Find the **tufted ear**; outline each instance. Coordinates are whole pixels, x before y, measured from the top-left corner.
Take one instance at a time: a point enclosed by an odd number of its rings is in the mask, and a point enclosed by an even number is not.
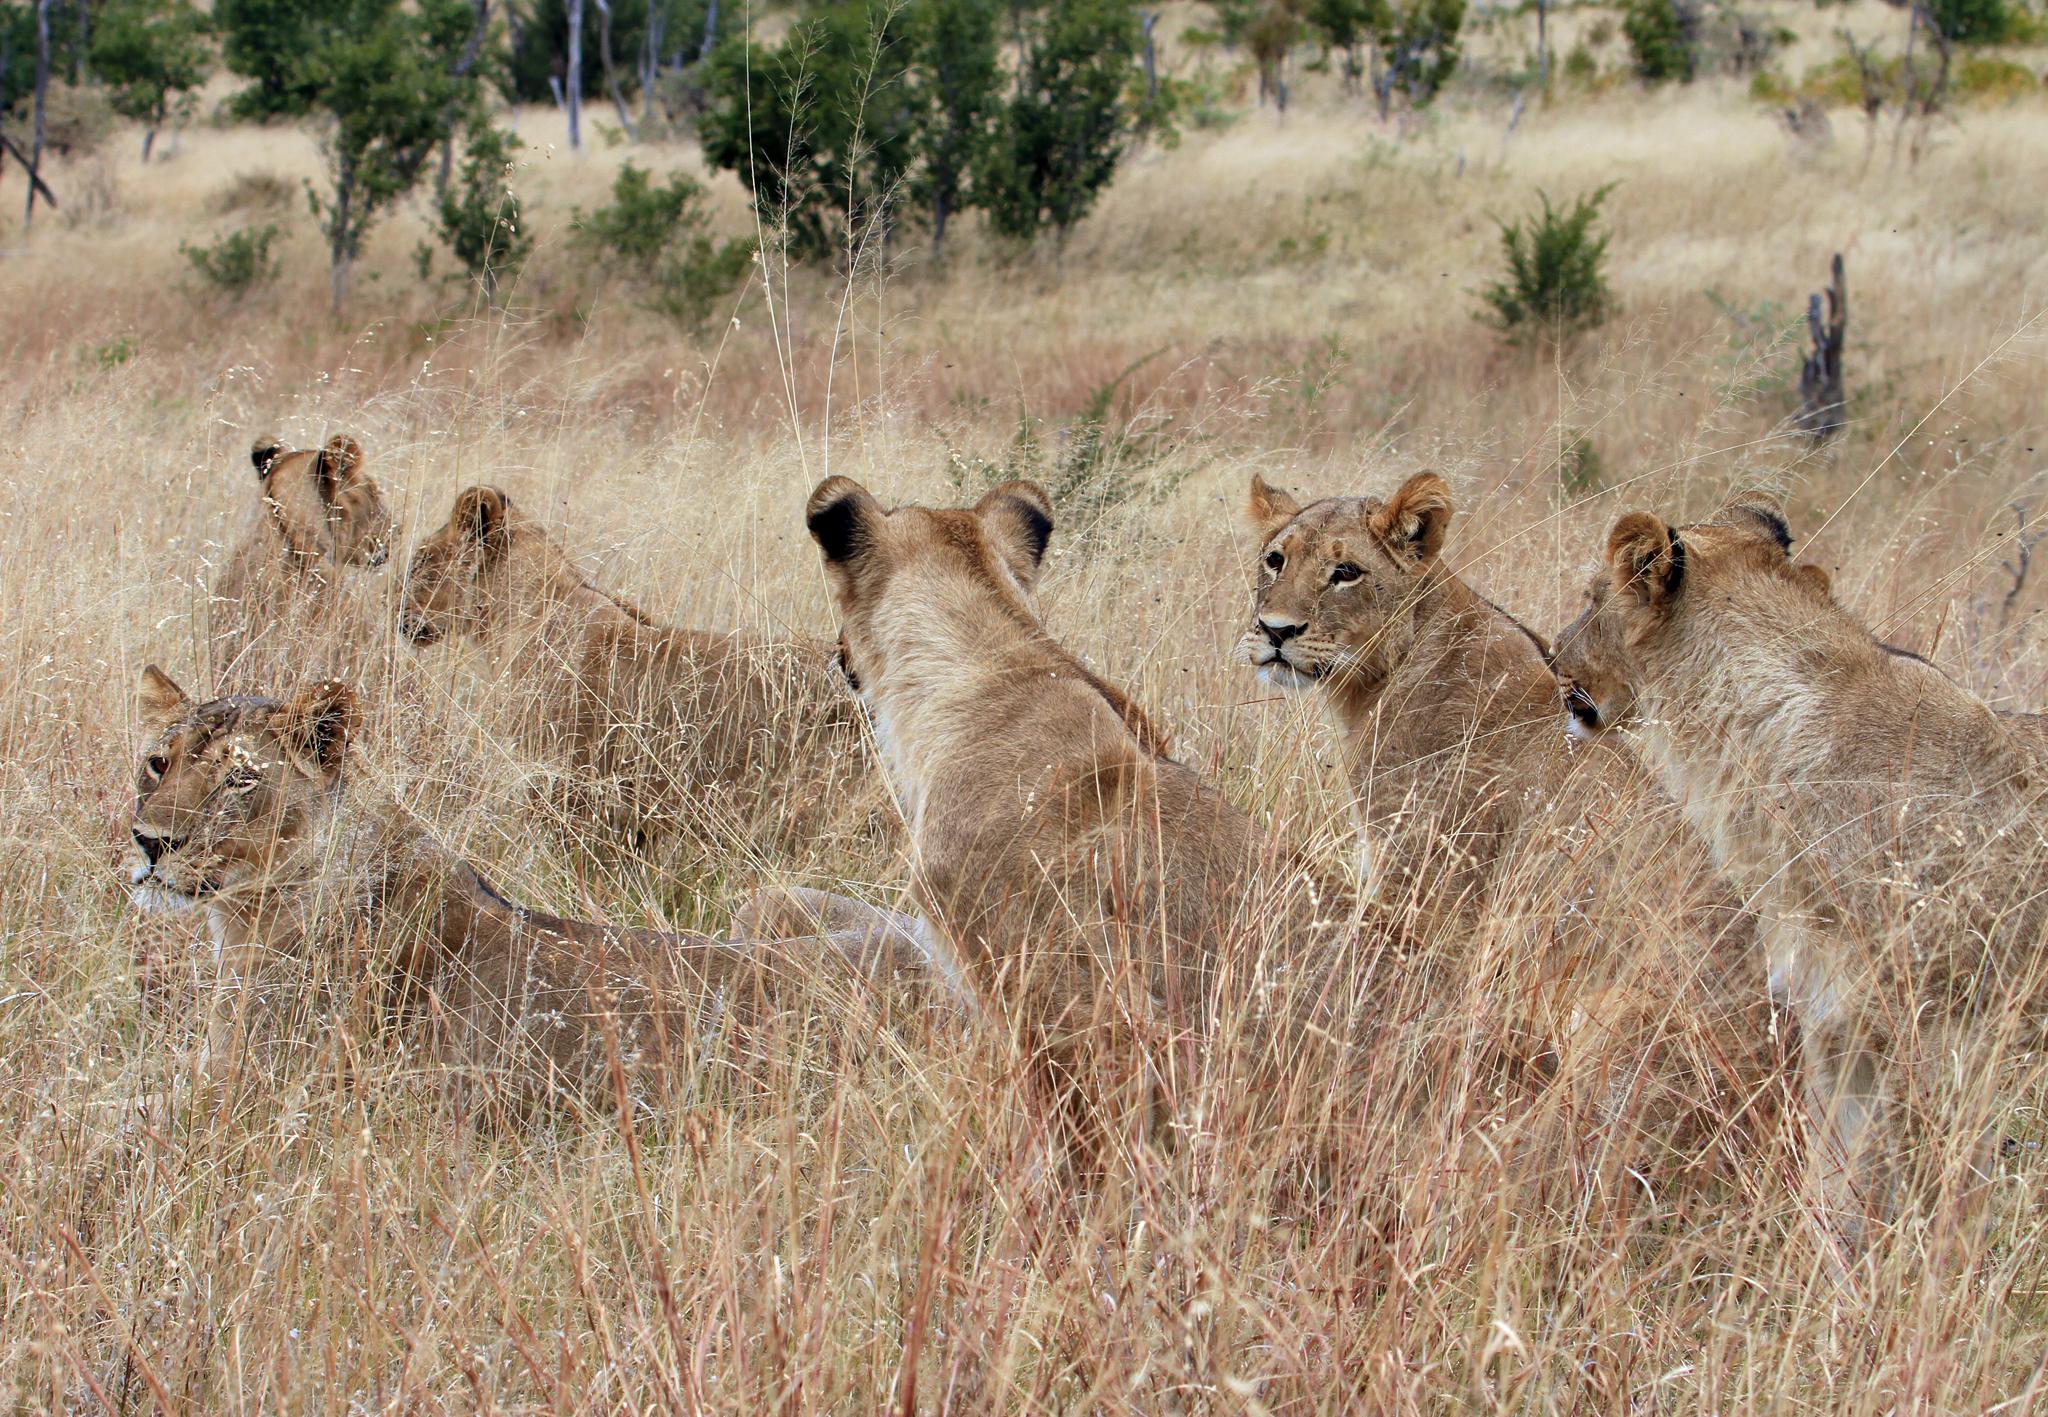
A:
[[[1773,494],[1760,490],[1746,490],[1736,494],[1723,505],[1717,519],[1727,522],[1748,522],[1755,525],[1771,537],[1789,558],[1792,551],[1793,540],[1782,504]]]
[[[1285,490],[1271,486],[1257,472],[1251,477],[1246,508],[1247,520],[1262,542],[1268,540],[1303,510],[1301,504]]]
[[[1832,598],[1832,587],[1830,574],[1822,567],[1812,563],[1805,563],[1794,566],[1794,571],[1804,585],[1821,599],[1828,600]]]
[[[1036,586],[1053,529],[1052,509],[1048,494],[1035,482],[1018,480],[1003,483],[984,496],[974,509],[1013,576],[1027,592]]]
[[[265,437],[255,440],[251,450],[251,461],[259,478],[267,478],[276,460],[286,451],[283,444],[274,438]]]
[[[1621,517],[1611,530],[1607,545],[1607,558],[1616,589],[1633,595],[1646,605],[1657,607],[1667,605],[1682,589],[1686,572],[1686,548],[1676,529],[1649,512],[1634,512]]]
[[[862,556],[874,545],[887,514],[876,499],[858,482],[842,476],[833,476],[820,483],[808,498],[805,514],[807,528],[829,564],[848,564]]]
[[[1396,555],[1420,564],[1436,556],[1443,544],[1454,512],[1450,490],[1443,478],[1431,471],[1413,475],[1372,516],[1369,524],[1374,534]]]
[[[189,696],[154,663],[143,668],[138,695],[138,704],[144,719],[152,724],[166,723],[180,715],[191,703]]]
[[[346,684],[331,680],[318,682],[296,693],[277,713],[277,726],[282,743],[298,765],[315,776],[332,780],[342,767],[347,741],[356,727],[358,715],[356,696]]]
[[[455,501],[449,524],[462,536],[491,555],[501,554],[510,547],[509,513],[512,500],[502,490],[489,486],[473,486],[459,493]]]

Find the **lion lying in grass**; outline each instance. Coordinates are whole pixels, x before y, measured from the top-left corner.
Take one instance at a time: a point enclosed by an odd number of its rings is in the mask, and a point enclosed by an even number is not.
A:
[[[617,1075],[635,1082],[681,1062],[728,1010],[771,998],[837,955],[833,940],[737,942],[564,920],[511,902],[395,803],[377,803],[343,781],[348,742],[357,722],[354,696],[345,686],[324,681],[285,699],[243,694],[196,703],[153,665],[142,674],[141,704],[149,738],[138,768],[128,869],[131,898],[142,908],[202,911],[212,934],[221,979],[220,1004],[208,1026],[208,1051],[217,1055],[228,1039],[240,990],[262,995],[286,963],[368,982],[382,1019],[435,1042],[437,1055],[511,1084],[521,1098],[604,1096]]]
[[[420,545],[407,572],[399,630],[417,646],[461,636],[484,649],[515,705],[513,728],[531,748],[565,758],[598,801],[600,816],[615,834],[640,845],[679,832],[724,856],[785,847],[796,835],[818,836],[834,814],[858,810],[869,777],[858,710],[837,680],[830,645],[815,641],[774,642],[739,634],[662,627],[629,602],[592,584],[539,525],[495,487],[472,487],[458,495],[448,522]]]
[[[257,491],[238,539],[211,585],[209,659],[215,682],[263,683],[280,671],[344,673],[357,667],[374,622],[350,594],[343,578],[349,568],[383,566],[397,531],[377,480],[364,471],[362,450],[353,438],[337,435],[318,450],[289,451],[269,438],[256,442],[251,451]]]
[[[1678,527],[1638,511],[1614,524],[1582,614],[1559,635],[1557,665],[1577,731],[1596,733],[1625,724],[1711,843],[1721,865],[1760,905],[1773,991],[1796,1012],[1808,1105],[1840,1152],[1824,1181],[1853,1233],[1863,1213],[1890,1213],[1916,1189],[1967,1186],[1988,1159],[1987,1079],[2003,1063],[2047,1044],[2048,954],[2042,948],[2048,924],[2048,750],[2033,722],[2003,717],[1927,662],[1885,646],[1833,599],[1825,571],[1792,561],[1790,531],[1776,502],[1750,495],[1704,523]]]

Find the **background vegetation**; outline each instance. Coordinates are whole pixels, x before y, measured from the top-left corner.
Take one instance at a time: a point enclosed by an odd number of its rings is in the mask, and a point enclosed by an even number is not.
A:
[[[553,1409],[663,1403],[717,1410],[2027,1411],[2041,1393],[2040,1060],[1987,1080],[2007,1147],[1986,1232],[1940,1214],[1889,1235],[1845,1274],[1782,1149],[1659,1151],[1594,1118],[1567,1118],[1571,1146],[1531,1153],[1483,1071],[1487,995],[1532,971],[1528,921],[1429,946],[1481,962],[1442,999],[1470,1063],[1445,1075],[1425,1167],[1408,1140],[1354,1149],[1352,1184],[1401,1190],[1414,1223],[1384,1236],[1223,1136],[1191,1135],[1100,1194],[1074,1191],[1040,1169],[1028,1099],[992,1031],[966,1029],[915,991],[819,989],[769,1034],[731,1038],[668,1114],[561,1117],[498,1132],[456,1115],[435,1078],[339,1004],[219,1087],[197,1075],[193,996],[208,947],[183,925],[129,914],[113,877],[136,745],[130,686],[151,659],[197,682],[207,582],[251,497],[250,440],[356,435],[414,538],[440,522],[457,487],[491,480],[548,519],[603,580],[675,623],[828,634],[824,587],[797,509],[827,471],[855,474],[892,500],[957,500],[1009,474],[1046,479],[1062,511],[1044,605],[1053,630],[1149,707],[1234,799],[1333,861],[1354,851],[1327,731],[1231,662],[1251,564],[1236,512],[1250,471],[1311,492],[1385,490],[1422,466],[1444,471],[1461,501],[1449,559],[1540,630],[1567,619],[1601,531],[1628,507],[1701,514],[1737,484],[1784,486],[1803,542],[1874,628],[2009,708],[2048,705],[2040,583],[2025,573],[2043,487],[2040,197],[2048,133],[2037,13],[2007,0],[1994,22],[1861,0],[1683,11],[1688,63],[1652,76],[1632,7],[1444,8],[920,4],[796,12],[592,2],[572,66],[564,5],[321,5],[244,0],[203,11],[202,75],[115,59],[130,25],[197,34],[195,10],[48,3],[40,201],[11,155],[0,173],[0,528],[0,1384],[20,1407]],[[463,655],[383,644],[355,790],[401,800],[525,900],[585,917],[717,927],[740,891],[779,878],[892,900],[903,870],[886,831],[779,859],[608,866],[536,817],[536,765],[489,735],[497,691]],[[1490,326],[1489,288],[1520,289],[1502,240],[1613,184],[1563,271],[1599,277],[1572,337],[1515,339]],[[1847,428],[1821,448],[1793,434],[1802,310],[1840,249],[1851,285]],[[0,4],[0,133],[32,151],[38,6]],[[1671,1048],[1712,1052],[1673,1019]]]

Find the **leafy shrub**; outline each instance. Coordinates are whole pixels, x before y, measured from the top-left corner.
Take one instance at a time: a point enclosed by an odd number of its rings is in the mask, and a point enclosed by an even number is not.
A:
[[[238,173],[208,204],[214,212],[221,215],[231,215],[244,211],[265,212],[281,212],[294,205],[299,188],[281,174],[265,171]]]
[[[1569,210],[1560,211],[1540,192],[1541,211],[1522,221],[1501,223],[1505,278],[1488,285],[1480,294],[1491,310],[1485,317],[1515,342],[1545,335],[1559,340],[1603,322],[1611,304],[1603,268],[1609,237],[1594,230],[1601,206],[1613,188],[1611,183],[1577,199]]]
[[[2006,0],[1927,0],[1925,10],[1934,25],[1950,41],[1965,44],[1985,44],[2004,42],[2010,35],[2013,17]]]
[[[470,130],[459,175],[442,196],[439,208],[439,233],[451,252],[473,278],[481,282],[487,299],[495,303],[501,277],[517,271],[531,251],[532,237],[521,225],[521,202],[507,181],[514,155],[513,144],[503,132],[480,123]]]
[[[214,289],[232,295],[239,295],[272,280],[278,271],[271,247],[281,230],[275,224],[259,227],[246,227],[229,234],[211,246],[193,246],[181,243],[179,249],[200,276]]]
[[[612,203],[587,215],[578,210],[573,221],[579,240],[649,288],[648,307],[688,327],[703,323],[720,297],[730,291],[746,272],[753,255],[753,243],[745,238],[718,242],[709,234],[701,184],[685,174],[673,174],[664,185],[654,185],[650,174],[628,163],[614,180]]]
[[[1380,78],[1382,107],[1390,91],[1400,91],[1416,104],[1431,101],[1456,70],[1466,7],[1465,0],[1411,0],[1396,10],[1390,23],[1382,30],[1380,43],[1385,67]]]
[[[1962,58],[1954,70],[1953,83],[1958,92],[1973,98],[1996,102],[2010,100],[2038,93],[2042,86],[2034,71],[2021,64],[1987,55],[1971,54]]]
[[[1629,43],[1637,76],[1651,83],[1670,81],[1690,82],[1697,73],[1699,19],[1688,0],[1630,0],[1621,28]]]
[[[1582,495],[1599,487],[1605,478],[1604,461],[1587,431],[1574,429],[1568,432],[1556,468],[1559,484],[1566,493],[1575,496]]]
[[[1597,78],[1599,68],[1597,59],[1582,41],[1567,53],[1562,66],[1563,75],[1568,82],[1581,85],[1589,85]]]

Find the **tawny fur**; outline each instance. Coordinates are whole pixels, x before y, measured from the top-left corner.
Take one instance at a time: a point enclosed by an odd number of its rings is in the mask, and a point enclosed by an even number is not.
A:
[[[618,835],[643,842],[681,835],[724,857],[786,846],[793,835],[822,836],[836,813],[842,821],[866,809],[869,777],[858,711],[833,669],[831,645],[817,640],[786,641],[662,626],[630,602],[593,584],[541,526],[496,488],[474,487],[459,494],[448,522],[420,545],[407,572],[399,629],[417,645],[460,636],[480,646],[515,704],[513,729],[534,752],[563,757],[599,802],[602,816]]]
[[[1390,497],[1329,497],[1305,505],[1253,476],[1247,516],[1258,538],[1253,616],[1239,648],[1270,682],[1315,693],[1340,736],[1370,890],[1438,941],[1474,939],[1482,924],[1521,920],[1537,962],[1505,983],[1520,1008],[1533,978],[1550,1013],[1527,1024],[1558,1044],[1618,1060],[1619,1085],[1638,1090],[1648,1076],[1663,1094],[1659,1106],[1632,1111],[1668,1135],[1674,1109],[1719,1118],[1768,1091],[1774,1056],[1763,992],[1752,959],[1752,923],[1697,837],[1625,750],[1567,739],[1557,712],[1559,690],[1538,637],[1465,584],[1439,557],[1454,511],[1449,486],[1430,472],[1412,477]],[[1646,1048],[1673,1065],[1643,1073]]]
[[[377,480],[364,470],[362,450],[352,438],[336,435],[321,449],[290,451],[266,438],[252,447],[253,489],[238,536],[210,587],[209,668],[216,685],[266,683],[288,675],[352,674],[361,668],[367,648],[381,639],[382,615],[372,609],[362,587],[351,584],[351,571],[384,565],[397,530]]]
[[[1260,1109],[1314,1109],[1324,1144],[1362,1125],[1399,1129],[1405,1099],[1392,1094],[1441,1074],[1392,1060],[1409,1041],[1436,1044],[1388,1001],[1403,982],[1394,970],[1398,932],[1360,926],[1343,894],[1332,892],[1192,769],[1164,755],[1161,736],[1128,698],[1107,687],[1043,629],[1031,600],[1051,530],[1049,502],[1035,484],[1005,483],[969,509],[884,508],[856,482],[834,477],[812,493],[807,520],[824,553],[849,669],[873,717],[876,741],[910,827],[914,894],[990,1019],[1007,1029],[1087,1144],[1118,1144],[1162,1107],[1178,1116],[1259,1126]],[[1368,1042],[1395,1080],[1369,1102],[1347,1089]],[[1223,1097],[1205,1090],[1217,1076],[1260,1080]]]
[[[1577,688],[1580,721],[1601,728],[1624,722],[1763,917],[1773,986],[1798,1015],[1808,1100],[1849,1162],[1829,1178],[1836,1199],[1887,1210],[1907,1183],[1930,1180],[1910,1153],[1934,1141],[1947,1158],[1982,1161],[1985,1119],[1955,1115],[1952,1099],[2006,1048],[2039,1048],[2044,1037],[2043,866],[2048,863],[2048,753],[2032,720],[2004,718],[1928,663],[1887,648],[1833,598],[1824,572],[1794,563],[1782,511],[1768,498],[1743,497],[1710,522],[1675,528],[1644,512],[1616,523],[1582,615],[1558,636],[1558,669]]]
[[[772,997],[832,957],[833,941],[738,942],[565,920],[511,903],[395,803],[360,802],[342,775],[356,712],[352,693],[336,683],[318,683],[285,700],[249,694],[196,703],[153,666],[145,671],[141,699],[149,737],[139,765],[127,873],[132,897],[139,906],[204,914],[219,958],[208,1052],[219,1055],[243,1003],[279,993],[294,1003],[307,978],[324,979],[343,994],[367,987],[383,1021],[522,1101],[559,1097],[604,1100],[620,1075],[640,1089],[661,1086],[726,1011]]]

